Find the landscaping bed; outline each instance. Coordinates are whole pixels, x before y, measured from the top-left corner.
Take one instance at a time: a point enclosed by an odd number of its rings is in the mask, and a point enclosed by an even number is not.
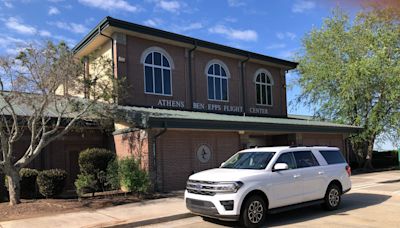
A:
[[[71,199],[44,199],[22,200],[22,203],[15,206],[9,206],[8,202],[0,203],[0,221],[4,221],[21,219],[35,217],[48,216],[63,213],[87,210],[92,210],[104,208],[112,206],[120,205],[154,199],[163,198],[170,196],[166,194],[149,194],[145,196],[138,197],[137,195],[128,194],[114,193],[107,195],[107,193],[101,193],[101,195],[90,197],[85,197],[78,199],[77,198]]]

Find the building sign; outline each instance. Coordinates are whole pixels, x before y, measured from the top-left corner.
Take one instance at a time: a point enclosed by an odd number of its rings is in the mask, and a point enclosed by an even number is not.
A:
[[[211,156],[211,150],[208,146],[203,144],[204,145],[201,145],[197,150],[197,154],[196,152],[198,160],[202,163],[206,163],[210,160]]]
[[[159,106],[165,107],[178,108],[184,108],[185,104],[184,106],[184,101],[169,100],[161,99],[160,99],[157,104]]]
[[[239,113],[243,112],[243,107],[241,106],[222,105],[218,104],[207,104],[194,102],[193,105],[193,109],[199,110],[210,111],[216,111],[231,112],[235,112]]]
[[[250,113],[259,114],[268,114],[268,109],[260,108],[255,108],[253,107],[249,109]]]

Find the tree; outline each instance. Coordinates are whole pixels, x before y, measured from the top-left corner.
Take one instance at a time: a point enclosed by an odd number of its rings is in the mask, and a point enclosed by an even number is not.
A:
[[[371,162],[374,142],[380,134],[390,134],[397,138],[400,134],[400,23],[398,11],[380,6],[361,11],[354,20],[350,20],[349,16],[339,9],[335,10],[332,16],[324,21],[323,26],[308,33],[303,40],[303,48],[298,57],[299,64],[298,71],[301,75],[298,80],[302,92],[298,98],[298,102],[316,106],[316,115],[340,123],[362,126],[363,130],[350,137],[350,143],[360,163],[366,168],[372,168]]]
[[[7,56],[0,58],[0,144],[1,148],[0,163],[0,168],[7,177],[10,205],[20,204],[20,182],[19,170],[29,164],[51,142],[63,136],[72,130],[76,130],[86,123],[88,119],[93,120],[103,111],[104,106],[99,107],[99,100],[103,103],[113,103],[115,96],[115,85],[110,60],[100,56],[90,62],[90,74],[84,69],[88,61],[82,61],[75,58],[73,52],[63,43],[56,45],[49,42],[43,44],[31,44],[23,48],[17,57]],[[16,151],[15,147],[23,135],[30,135],[29,146],[21,155],[21,151]],[[79,94],[91,99],[78,98]]]

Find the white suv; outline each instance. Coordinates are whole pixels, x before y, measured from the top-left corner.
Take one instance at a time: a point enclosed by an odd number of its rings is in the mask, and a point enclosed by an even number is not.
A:
[[[185,195],[186,206],[191,212],[203,216],[232,221],[240,220],[245,227],[258,227],[265,221],[266,213],[273,213],[318,203],[322,204],[326,210],[334,210],[340,205],[341,195],[350,190],[351,186],[350,176],[351,170],[338,148],[321,146],[303,147],[267,147],[242,150],[231,157],[218,168],[204,171],[191,175],[188,180]]]

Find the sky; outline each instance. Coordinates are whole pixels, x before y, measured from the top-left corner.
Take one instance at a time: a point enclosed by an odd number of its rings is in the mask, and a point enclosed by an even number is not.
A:
[[[340,5],[353,16],[361,8],[357,3],[343,7],[343,0],[281,0],[277,1],[265,0],[120,0],[0,0],[0,55],[14,54],[18,53],[18,48],[25,43],[41,41],[50,39],[57,42],[62,40],[72,47],[76,44],[105,17],[109,16],[119,19],[189,36],[266,55],[293,61],[293,55],[301,49],[301,40],[313,27],[317,28],[321,27],[323,20],[331,15],[332,9]],[[290,114],[313,115],[312,108],[294,104],[295,97],[300,93],[300,88],[293,83],[298,75],[292,72],[287,75],[288,87],[288,110]],[[383,149],[390,148],[389,143],[383,143]]]

